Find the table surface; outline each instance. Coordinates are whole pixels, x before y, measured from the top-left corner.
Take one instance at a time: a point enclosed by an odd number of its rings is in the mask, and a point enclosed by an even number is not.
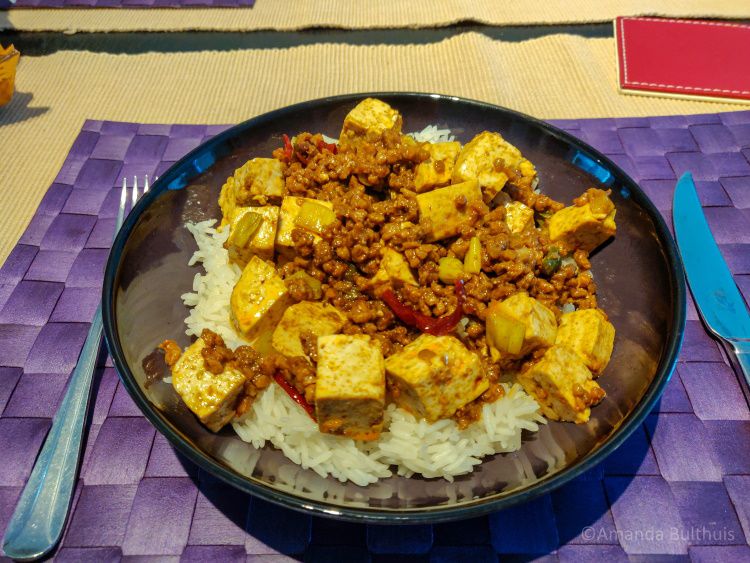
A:
[[[704,522],[723,524],[723,535],[700,544],[692,538],[677,538],[681,546],[695,546],[673,557],[701,561],[750,559],[745,537],[750,537],[750,515],[735,506],[750,506],[750,460],[744,452],[737,457],[719,437],[731,432],[740,444],[750,444],[750,425],[737,381],[724,366],[719,348],[705,334],[692,308],[688,331],[692,354],[678,371],[656,412],[611,460],[555,494],[513,510],[457,524],[408,528],[364,527],[297,515],[228,490],[175,454],[166,441],[141,419],[110,366],[102,366],[97,376],[97,400],[84,473],[92,485],[79,486],[75,500],[77,513],[68,525],[69,542],[57,556],[59,560],[118,560],[124,551],[136,556],[147,528],[130,523],[134,512],[146,522],[169,521],[176,536],[184,535],[183,560],[282,560],[280,553],[315,561],[351,560],[478,561],[543,559],[580,561],[605,557],[623,561],[628,557],[622,546],[638,548],[659,539],[634,537],[647,526],[658,527],[661,521],[681,520],[691,535],[700,534]],[[211,32],[78,34],[10,32],[2,36],[33,57],[65,49],[121,54],[279,48],[334,42],[356,45],[431,43],[471,30],[499,40],[518,41],[562,32],[587,37],[612,37],[610,24],[581,26],[498,27],[475,25],[458,25],[440,29],[372,30],[314,30],[295,32],[215,33]],[[590,143],[603,143],[635,177],[645,176],[645,187],[662,211],[668,212],[667,179],[648,176],[657,169],[655,151],[683,136],[652,136],[636,120],[626,138],[634,146],[643,141],[645,153],[626,157],[608,127],[590,126],[583,120],[566,123],[572,133],[583,131]],[[18,396],[0,397],[5,409],[0,445],[15,435],[40,445],[52,413],[39,411],[30,386],[23,385]],[[747,193],[737,181],[722,182],[709,176],[702,179],[702,196],[720,207],[737,198],[747,219]],[[12,477],[13,487],[0,487],[0,522],[8,517],[31,459],[14,459],[0,474]],[[59,322],[85,322],[75,304],[83,295],[82,287],[71,287],[58,312],[48,311]],[[700,467],[675,465],[674,456],[689,456],[692,447],[711,452],[716,465]],[[718,407],[698,399],[709,374],[730,401]],[[95,268],[101,247],[82,249],[88,260],[63,265],[67,272]],[[147,442],[149,450],[109,459],[106,448],[122,441],[137,449]],[[61,392],[59,377],[38,373],[50,397]],[[54,343],[66,338],[48,327],[40,344],[63,353]],[[715,136],[710,123],[695,123],[706,127],[703,142],[718,150],[722,137]],[[46,274],[57,275],[41,263],[26,283],[37,284]],[[105,538],[94,538],[91,531],[104,519],[112,519]],[[686,427],[694,433],[696,444],[687,441],[671,444]],[[750,241],[728,227],[720,232],[727,241],[739,235],[743,244]],[[144,478],[133,482],[128,473],[135,462]],[[191,507],[200,527],[185,521],[184,512]],[[570,520],[554,519],[556,511],[569,509]],[[676,485],[658,473],[657,464],[671,473]],[[620,507],[609,512],[608,498],[620,498]],[[747,270],[747,257],[740,253],[732,258]],[[731,127],[745,135],[750,124],[744,122]],[[0,375],[22,379],[14,367]],[[706,171],[714,168],[710,157],[702,160]],[[164,506],[153,501],[156,493],[166,498]],[[738,475],[720,480],[726,468]],[[586,538],[587,523],[598,537]],[[656,553],[670,553],[661,542]],[[70,362],[64,352],[58,362]],[[562,540],[570,544],[555,551]],[[65,337],[76,339],[84,335],[76,333]],[[164,555],[172,546],[163,544]]]

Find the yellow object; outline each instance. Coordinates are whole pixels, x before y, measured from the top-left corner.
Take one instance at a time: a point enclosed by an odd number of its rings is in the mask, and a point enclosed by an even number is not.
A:
[[[270,202],[278,204],[285,192],[285,183],[283,177],[284,164],[273,158],[255,158],[248,161],[241,167],[235,170],[233,176],[229,177],[221,190],[219,201],[223,216],[222,224],[226,224],[231,221],[237,207],[241,207],[253,205],[266,205]]]
[[[420,216],[420,222],[425,223],[429,229],[428,240],[433,241],[439,240],[457,235],[463,225],[468,223],[471,217],[471,207],[485,208],[482,202],[482,194],[475,179],[430,191],[416,195]],[[457,203],[460,199],[464,200],[462,204]]]
[[[523,347],[525,336],[526,328],[523,322],[511,318],[500,314],[495,313],[487,316],[486,323],[486,329],[487,339],[499,352],[513,356],[518,356]]]
[[[390,282],[395,286],[406,285],[418,286],[418,283],[408,263],[402,254],[386,246],[383,250],[382,257],[379,268],[375,275],[370,281],[370,286],[377,286],[385,283]]]
[[[478,181],[483,194],[484,201],[488,203],[502,190],[509,179],[519,183],[522,181],[532,185],[536,177],[536,172],[532,163],[523,157],[519,149],[506,141],[500,134],[484,131],[475,137],[463,147],[457,158],[453,174],[453,182],[472,180]]]
[[[276,246],[281,247],[294,248],[294,243],[292,237],[292,233],[295,228],[300,227],[297,223],[297,218],[300,212],[303,203],[308,202],[331,209],[333,208],[332,202],[292,196],[285,196],[281,203],[278,227],[276,238]],[[321,239],[317,234],[312,233],[316,241]]]
[[[497,351],[504,352],[512,357],[518,357],[523,356],[540,347],[548,347],[554,345],[557,331],[557,324],[554,313],[544,305],[524,292],[520,292],[500,302],[492,302],[487,310],[486,323],[486,337],[492,354],[497,357]],[[519,352],[511,352],[513,342],[515,342],[515,323],[520,323],[525,327],[522,346]],[[511,324],[498,320],[501,316],[515,322]]]
[[[575,205],[561,209],[551,216],[548,223],[551,242],[564,242],[570,250],[579,248],[590,252],[615,234],[616,230],[615,217],[616,210],[608,197],[604,195],[606,199],[604,203],[600,197],[593,198],[588,202],[580,206]]]
[[[205,342],[200,338],[187,348],[172,368],[172,384],[186,405],[210,430],[217,432],[234,417],[234,411],[237,400],[244,387],[246,378],[240,371],[228,366],[220,374],[214,374],[205,369],[204,361],[201,352],[205,346]]]
[[[298,214],[295,219],[295,224],[312,232],[319,235],[322,234],[325,228],[336,221],[336,215],[331,208],[321,204],[313,200],[304,200],[301,205]]]
[[[556,345],[547,350],[541,360],[526,372],[518,377],[518,381],[524,388],[539,404],[543,415],[552,420],[559,420],[578,423],[588,422],[590,415],[590,406],[597,404],[606,395],[602,388],[592,379],[592,375],[576,353],[565,347]]]
[[[17,64],[21,54],[12,45],[4,49],[0,44],[0,106],[7,104],[12,98],[15,86],[15,77]]]
[[[339,146],[343,148],[362,138],[370,138],[375,139],[379,138],[387,131],[401,132],[402,116],[385,102],[371,98],[366,98],[352,109],[345,117],[339,139]]]
[[[430,154],[430,158],[417,165],[415,172],[414,184],[416,193],[421,193],[429,190],[435,187],[449,185],[457,156],[461,149],[460,142],[442,142],[440,143],[425,143],[424,148]]]
[[[475,399],[487,389],[489,384],[484,376],[481,361],[478,355],[466,349],[459,340],[451,336],[435,336],[424,333],[401,350],[402,351],[387,358],[385,363],[386,371],[394,401],[397,405],[430,422],[449,417],[458,409]]]
[[[230,234],[224,246],[228,251],[231,260],[244,267],[254,254],[264,259],[273,259],[274,255],[275,241],[279,212],[279,206],[265,206],[263,207],[236,207],[230,225]],[[244,236],[254,228],[256,228],[245,241]],[[258,223],[257,227],[246,223]],[[245,223],[243,233],[243,223]],[[249,217],[253,219],[245,219]]]
[[[384,361],[380,350],[367,335],[327,335],[318,337],[318,357],[315,396],[316,413],[320,431],[326,433],[342,435],[358,440],[372,440],[378,437],[382,429],[385,404],[385,374]]]
[[[515,201],[513,201],[506,204],[505,205],[506,214],[505,219],[506,224],[511,233],[519,233],[524,231],[530,224],[533,225],[534,215],[534,211],[523,203]]]
[[[281,318],[285,309],[290,305],[291,299],[288,294],[286,286],[274,267],[257,256],[253,256],[244,268],[241,276],[234,288],[230,299],[231,319],[235,327],[242,336],[251,341],[260,334],[272,330]]]
[[[563,314],[560,320],[556,340],[556,345],[563,345],[577,353],[588,368],[596,375],[600,374],[606,367],[612,354],[615,334],[615,328],[607,319],[604,313],[598,309],[582,309],[572,312]]]
[[[459,279],[461,279],[464,274],[464,265],[458,258],[452,257],[444,257],[439,259],[438,268],[438,276],[441,281],[445,283],[452,283]]]
[[[464,262],[463,264],[465,272],[471,274],[477,274],[481,271],[482,261],[482,248],[481,243],[478,237],[473,236],[470,241],[469,247],[464,258]]]
[[[281,354],[289,357],[306,356],[302,346],[300,336],[302,332],[309,332],[318,337],[337,333],[345,325],[346,317],[334,307],[325,303],[304,301],[287,307],[279,323],[273,332],[272,343],[274,349]]]

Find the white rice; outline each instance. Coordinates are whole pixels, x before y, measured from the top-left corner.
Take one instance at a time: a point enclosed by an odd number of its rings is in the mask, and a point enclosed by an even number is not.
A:
[[[454,141],[455,137],[451,134],[451,130],[446,128],[442,130],[435,125],[429,125],[422,130],[418,132],[409,133],[406,135],[410,136],[419,142],[429,142],[433,143]]]
[[[544,419],[538,412],[538,404],[517,385],[505,385],[505,397],[483,407],[481,420],[462,431],[453,420],[442,420],[429,424],[390,404],[385,413],[385,430],[376,442],[359,442],[346,438],[320,433],[317,426],[308,416],[279,386],[273,384],[257,398],[244,420],[232,424],[239,438],[260,448],[269,443],[282,451],[286,457],[303,467],[311,469],[323,477],[330,475],[342,481],[350,481],[363,486],[392,475],[392,471],[405,476],[419,474],[425,477],[442,477],[452,482],[453,477],[471,472],[484,456],[520,449],[522,430],[536,431]],[[190,265],[202,263],[206,274],[196,273],[193,283],[193,292],[182,295],[183,302],[192,309],[186,320],[187,334],[198,336],[205,327],[223,336],[227,345],[233,348],[248,343],[235,332],[230,320],[230,295],[241,273],[237,266],[229,263],[227,251],[223,247],[228,229],[218,230],[213,227],[216,222],[212,220],[185,225],[195,238],[198,249],[191,258]]]

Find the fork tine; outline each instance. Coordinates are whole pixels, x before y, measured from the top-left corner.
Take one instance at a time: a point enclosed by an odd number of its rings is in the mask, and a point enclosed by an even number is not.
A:
[[[143,193],[145,194],[146,193],[149,191],[149,176],[147,175],[145,175],[145,180]]]
[[[134,179],[133,191],[132,189],[131,206],[131,210],[135,205],[138,199],[138,181],[137,176],[134,176],[133,181]]]
[[[127,183],[126,178],[123,178],[122,189],[121,191],[120,202],[117,215],[115,232],[116,234],[122,224],[124,219],[124,215],[127,199]]]

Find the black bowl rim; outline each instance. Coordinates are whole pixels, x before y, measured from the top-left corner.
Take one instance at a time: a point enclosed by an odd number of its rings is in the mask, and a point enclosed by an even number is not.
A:
[[[229,128],[193,150],[169,168],[153,185],[151,190],[141,198],[128,216],[113,243],[106,265],[102,297],[102,309],[106,341],[120,379],[133,400],[146,417],[170,442],[182,454],[201,468],[239,489],[268,501],[294,510],[346,521],[376,524],[428,524],[475,517],[529,501],[555,489],[592,468],[619,447],[642,422],[659,399],[674,370],[683,339],[686,320],[686,289],[683,269],[674,240],[662,216],[643,190],[616,164],[597,150],[568,133],[548,123],[520,112],[485,102],[449,95],[419,92],[367,92],[326,97],[286,106],[260,115]],[[194,157],[208,148],[223,144],[236,135],[274,120],[288,113],[313,108],[321,104],[355,102],[367,97],[429,99],[503,112],[525,121],[573,147],[580,149],[614,172],[653,221],[669,267],[669,279],[675,305],[671,321],[673,330],[666,343],[664,354],[653,380],[641,399],[610,437],[581,459],[526,489],[497,498],[489,497],[467,502],[459,505],[409,509],[388,509],[342,506],[308,499],[252,481],[190,445],[182,433],[173,428],[157,408],[143,394],[127,364],[116,330],[115,297],[115,284],[124,247],[133,228],[141,215],[156,197],[193,161]]]

